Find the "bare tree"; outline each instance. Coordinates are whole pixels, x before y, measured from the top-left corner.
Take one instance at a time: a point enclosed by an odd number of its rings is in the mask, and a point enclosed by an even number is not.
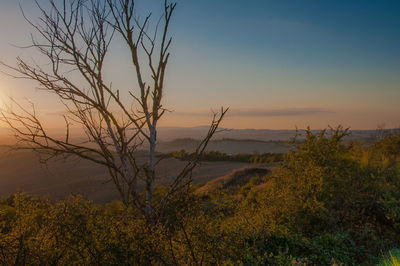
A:
[[[35,1],[41,15],[37,24],[23,15],[36,32],[32,39],[32,47],[37,49],[48,61],[50,66],[40,66],[18,57],[16,67],[3,63],[12,72],[14,77],[34,80],[39,84],[38,88],[57,95],[67,110],[67,114],[63,116],[65,121],[65,137],[59,138],[50,135],[43,125],[37,114],[33,105],[28,108],[13,100],[14,108],[9,108],[1,111],[1,118],[13,129],[21,147],[31,149],[45,154],[49,157],[74,155],[107,167],[110,176],[119,192],[124,203],[128,206],[136,206],[149,221],[155,221],[159,209],[166,205],[174,194],[181,190],[191,182],[191,172],[198,163],[199,157],[216,131],[227,110],[222,108],[220,112],[214,114],[208,133],[197,148],[195,158],[188,163],[170,186],[169,191],[156,207],[153,201],[154,187],[156,176],[156,150],[158,122],[166,111],[163,105],[163,95],[165,84],[165,75],[170,55],[169,51],[172,39],[168,31],[177,4],[163,0],[163,14],[153,26],[151,13],[141,20],[136,14],[134,0],[48,0],[49,7]],[[137,81],[138,89],[129,91],[130,101],[120,96],[120,91],[105,81],[104,74],[105,59],[109,57],[110,45],[116,36],[122,37],[126,45]],[[75,142],[70,139],[70,123],[78,123],[84,130],[86,138],[85,142]],[[135,152],[143,143],[148,143],[149,150],[147,163],[139,164]],[[139,187],[141,182],[145,184],[145,197],[141,197]]]

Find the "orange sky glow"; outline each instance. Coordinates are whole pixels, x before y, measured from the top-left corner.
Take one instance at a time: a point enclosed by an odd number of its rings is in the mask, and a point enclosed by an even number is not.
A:
[[[384,124],[387,128],[400,127],[400,49],[400,36],[396,21],[397,15],[392,14],[390,9],[378,9],[372,4],[365,5],[366,10],[375,14],[365,27],[362,13],[354,13],[349,6],[336,5],[342,15],[340,23],[335,12],[327,14],[295,7],[291,8],[277,4],[241,5],[242,18],[238,22],[235,16],[238,5],[215,4],[215,10],[210,10],[203,1],[193,1],[189,3],[180,2],[176,19],[170,31],[174,37],[171,58],[167,72],[164,100],[164,106],[171,111],[160,122],[159,126],[178,126],[189,127],[209,124],[213,110],[219,110],[220,106],[231,107],[222,126],[229,128],[288,129],[311,127],[317,129],[340,125],[357,129],[372,129]],[[60,116],[64,109],[57,98],[42,91],[35,90],[36,84],[27,80],[14,79],[0,72],[0,104],[9,103],[9,97],[23,102],[26,98],[33,102],[47,125],[52,128],[63,128],[63,122]],[[35,53],[28,49],[21,49],[15,46],[29,44],[29,33],[33,32],[23,19],[17,1],[5,0],[0,11],[0,34],[8,38],[0,38],[0,60],[13,65],[16,57],[35,58]],[[110,51],[111,57],[106,68],[108,80],[123,91],[135,90],[136,82],[123,44],[116,42]],[[34,18],[38,17],[28,2],[24,2],[28,15]],[[198,16],[198,10],[208,10],[205,14],[208,20]],[[253,34],[247,30],[252,28],[258,34]],[[379,35],[379,42],[373,37]]]

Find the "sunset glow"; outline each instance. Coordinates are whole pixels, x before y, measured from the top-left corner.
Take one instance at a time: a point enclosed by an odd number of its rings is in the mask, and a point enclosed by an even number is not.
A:
[[[331,7],[335,11],[330,11],[317,0],[307,5],[289,1],[270,2],[254,1],[248,5],[238,1],[181,1],[178,15],[172,26],[173,33],[172,56],[166,84],[164,106],[171,111],[160,123],[165,126],[195,126],[209,124],[212,110],[217,110],[222,106],[231,108],[223,125],[233,128],[254,128],[293,129],[297,126],[319,128],[341,124],[359,129],[373,129],[379,124],[384,124],[388,127],[400,126],[400,49],[400,25],[395,11],[399,6],[394,1],[382,8],[377,2],[365,1],[362,5],[342,3]],[[13,45],[29,45],[29,32],[33,32],[21,15],[17,2],[7,0],[2,2],[0,12],[0,31],[3,37],[0,42],[0,60],[13,65],[17,56],[39,60],[30,49],[20,49]],[[0,73],[0,96],[4,99],[10,97],[31,99],[56,128],[60,124],[56,114],[64,109],[52,95],[34,89],[38,84],[22,80],[15,80]],[[113,57],[108,62],[107,75],[114,85],[127,92],[136,81],[124,52],[125,47],[117,41],[113,46]],[[22,7],[26,9],[28,17],[35,18],[38,14],[28,1],[22,1]],[[315,110],[307,112],[301,110]]]

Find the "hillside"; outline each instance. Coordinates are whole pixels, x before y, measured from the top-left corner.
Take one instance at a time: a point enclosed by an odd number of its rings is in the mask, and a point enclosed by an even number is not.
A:
[[[198,189],[194,192],[198,195],[206,195],[218,191],[228,191],[232,192],[232,190],[236,190],[240,188],[246,184],[253,178],[263,177],[271,172],[270,170],[264,167],[263,168],[259,167],[247,167],[243,168],[237,169],[227,175],[219,177],[208,182],[204,185]]]
[[[107,202],[114,199],[119,199],[119,196],[112,183],[108,182],[108,173],[105,168],[88,161],[76,159],[60,160],[51,160],[45,164],[40,164],[38,155],[30,151],[11,151],[7,148],[1,146],[0,151],[0,196],[4,196],[22,190],[27,193],[34,195],[43,195],[55,200],[64,199],[69,193],[81,193],[93,200],[100,203]],[[239,168],[250,165],[246,163],[236,162],[203,162],[193,173],[193,179],[195,183],[203,183],[220,176],[228,174],[233,170]],[[161,161],[157,169],[159,178],[157,183],[161,185],[168,185],[184,166],[186,162],[172,158],[168,158]],[[141,160],[145,160],[142,156]]]

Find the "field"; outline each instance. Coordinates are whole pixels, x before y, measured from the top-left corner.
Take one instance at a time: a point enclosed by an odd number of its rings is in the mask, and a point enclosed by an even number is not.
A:
[[[38,155],[30,151],[9,151],[6,147],[1,147],[0,164],[0,196],[4,196],[19,191],[23,191],[29,194],[47,196],[55,200],[59,200],[64,198],[71,193],[81,193],[87,196],[88,198],[100,203],[108,202],[114,199],[119,199],[119,196],[112,183],[107,182],[107,173],[106,169],[88,161],[72,159],[64,160],[52,160],[44,164],[40,163]],[[203,162],[193,173],[194,183],[203,183],[220,176],[226,175],[235,169],[250,165],[246,163],[236,162]],[[168,158],[160,162],[158,167],[159,179],[158,184],[165,185],[169,183],[185,164],[185,162],[172,158]]]

